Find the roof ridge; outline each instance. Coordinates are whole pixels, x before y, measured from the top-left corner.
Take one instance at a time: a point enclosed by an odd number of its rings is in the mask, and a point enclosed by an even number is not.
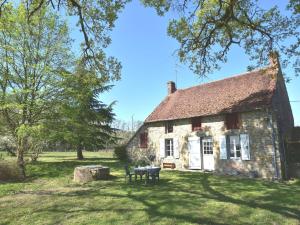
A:
[[[204,116],[221,114],[235,112],[245,112],[265,108],[270,106],[276,86],[274,82],[272,70],[268,67],[262,67],[254,70],[206,83],[183,89],[180,89],[172,94],[167,95],[145,120],[145,123],[159,121],[173,120],[177,119],[190,118],[196,116]],[[252,85],[248,85],[250,81]]]
[[[237,74],[232,75],[234,76],[227,77],[220,79],[208,82],[201,84],[196,85],[191,87],[181,89],[177,89],[177,91],[183,91],[195,88],[196,87],[202,86],[218,82],[226,80],[234,79],[240,77],[248,75],[251,73],[258,72],[264,70],[270,69],[270,66],[265,66],[267,67],[264,67],[257,69],[246,72],[241,73]]]

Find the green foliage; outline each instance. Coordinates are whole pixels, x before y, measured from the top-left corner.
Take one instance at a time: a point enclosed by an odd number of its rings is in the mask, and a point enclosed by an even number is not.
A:
[[[282,65],[292,64],[296,75],[300,75],[300,62],[299,58],[300,52],[299,28],[300,24],[299,5],[299,1],[295,0],[291,0],[289,5],[290,9],[294,9],[294,15],[286,16],[282,14],[277,6],[266,9],[262,8],[257,0],[225,1],[221,0],[179,1],[144,0],[144,5],[155,7],[159,15],[162,15],[172,8],[176,13],[175,18],[170,21],[168,28],[168,34],[179,42],[180,46],[178,50],[178,55],[181,62],[188,63],[191,69],[197,74],[201,76],[207,75],[215,69],[219,69],[220,63],[225,63],[227,60],[227,54],[234,45],[242,47],[245,51],[256,64],[256,67],[261,67],[269,63],[268,57],[270,53],[276,51],[280,53]]]
[[[290,0],[288,6],[288,8],[292,10],[294,14],[300,14],[300,1],[298,0]]]
[[[6,136],[2,135],[1,137],[0,135],[0,151],[7,151],[7,153],[11,154],[9,155],[15,156],[16,154],[16,141],[14,137],[12,136]]]
[[[58,85],[62,68],[67,67],[70,63],[71,58],[69,48],[70,40],[68,36],[68,30],[65,22],[60,20],[57,15],[47,12],[46,8],[41,9],[36,15],[32,17],[30,23],[28,23],[25,5],[21,4],[15,8],[11,5],[7,5],[0,18],[0,43],[2,47],[0,50],[0,84],[1,88],[0,95],[0,109],[2,120],[4,124],[12,135],[16,135],[15,131],[19,130],[19,134],[25,135],[25,130],[21,127],[26,125],[26,129],[37,124],[45,118],[45,114],[49,114],[55,98],[59,92]]]
[[[74,0],[66,1],[55,0],[45,1],[41,0],[33,1],[25,0],[20,2],[27,7],[26,12],[22,11],[24,18],[24,22],[28,21],[31,23],[35,21],[36,15],[41,13],[46,8],[48,13],[57,13],[59,10],[59,14],[63,19],[67,16],[77,19],[76,25],[82,33],[84,42],[81,45],[81,55],[87,62],[87,66],[97,70],[106,79],[116,80],[120,79],[121,64],[117,60],[116,58],[107,56],[104,50],[111,42],[109,34],[113,28],[119,12],[123,9],[125,5],[130,0],[120,0],[100,1],[96,0],[78,1]],[[0,17],[10,4],[14,4],[14,1],[6,0],[0,5]],[[57,25],[56,20],[49,20],[50,29],[54,29]]]
[[[53,114],[48,118],[49,122],[48,127],[50,131],[50,138],[54,140],[68,143],[72,148],[82,152],[83,149],[92,150],[96,150],[104,148],[109,142],[113,141],[113,136],[114,130],[110,125],[115,117],[112,108],[113,104],[107,105],[100,101],[100,94],[110,89],[111,86],[106,85],[106,79],[104,79],[94,70],[88,70],[85,66],[84,62],[80,61],[77,66],[74,73],[64,73],[62,77],[61,88],[61,98],[60,103],[55,109]]]
[[[48,145],[48,136],[47,131],[44,126],[44,124],[39,124],[32,126],[24,125],[23,123],[17,130],[17,135],[18,139],[25,142],[24,144],[28,153],[31,155],[31,160],[36,162],[38,158],[40,153],[42,153],[42,151],[47,149]]]
[[[14,137],[17,144],[16,148],[18,152],[18,164],[23,167],[23,156],[26,151],[39,151],[42,139],[41,135],[44,123],[51,110],[58,101],[58,97],[60,92],[59,85],[61,78],[61,73],[71,66],[72,56],[70,50],[70,45],[71,41],[68,35],[68,30],[66,22],[61,20],[57,14],[51,12],[47,7],[43,7],[29,19],[28,10],[33,10],[32,6],[26,5],[24,1],[17,4],[5,4],[0,17],[0,88],[0,115],[5,134]]]
[[[126,162],[128,161],[128,157],[126,149],[126,145],[121,145],[114,148],[114,156],[120,160],[121,161]]]
[[[134,161],[133,164],[137,167],[142,166],[140,167],[146,166],[150,164],[149,161],[150,160],[144,159],[139,159],[141,160]]]

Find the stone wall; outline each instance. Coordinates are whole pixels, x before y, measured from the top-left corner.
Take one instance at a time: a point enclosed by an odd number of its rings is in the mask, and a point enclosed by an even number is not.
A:
[[[281,169],[281,173],[283,178],[288,178],[289,176],[287,157],[289,154],[288,149],[286,143],[291,137],[292,130],[294,126],[294,120],[291,107],[289,100],[288,93],[286,88],[285,81],[278,61],[278,65],[274,71],[276,75],[276,88],[272,100],[272,110],[275,116],[274,122],[275,120],[277,125],[278,143],[280,147],[280,160],[282,165]]]
[[[293,130],[292,135],[289,141],[287,146],[288,152],[287,158],[289,171],[289,177],[294,178],[300,178],[300,127],[294,127]]]
[[[240,113],[241,123],[241,129],[235,130],[226,130],[224,122],[225,116],[222,115],[203,117],[202,122],[203,131],[192,132],[191,119],[185,119],[173,121],[174,127],[172,133],[165,134],[165,122],[160,122],[152,123],[144,125],[130,142],[127,147],[128,154],[132,160],[137,160],[153,154],[157,157],[155,163],[162,165],[163,162],[171,162],[175,163],[177,169],[189,169],[189,163],[188,140],[189,137],[197,136],[202,137],[209,136],[213,138],[215,169],[216,172],[231,174],[240,174],[249,175],[255,173],[260,177],[272,179],[275,175],[276,167],[280,169],[280,165],[278,146],[278,139],[276,133],[276,122],[273,128],[270,125],[270,120],[268,110],[256,110],[258,111]],[[229,159],[224,160],[220,158],[220,153],[219,140],[221,135],[239,134],[248,132],[250,140],[250,149],[251,159],[248,161]],[[178,138],[180,158],[176,159],[172,157],[160,158],[160,139],[164,138]],[[148,148],[139,148],[139,132],[148,131]],[[277,158],[275,167],[274,160],[274,149],[276,152]],[[277,177],[280,178],[280,171]],[[274,130],[274,136],[271,135]]]

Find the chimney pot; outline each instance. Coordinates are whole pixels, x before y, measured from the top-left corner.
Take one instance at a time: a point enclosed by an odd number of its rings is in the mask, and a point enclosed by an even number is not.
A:
[[[167,84],[168,90],[168,95],[172,94],[173,93],[177,90],[176,87],[176,86],[175,82],[171,81],[170,80]]]

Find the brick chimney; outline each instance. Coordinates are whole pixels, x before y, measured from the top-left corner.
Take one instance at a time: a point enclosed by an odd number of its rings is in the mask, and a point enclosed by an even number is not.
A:
[[[176,87],[175,82],[171,81],[170,80],[167,84],[168,90],[168,95],[172,94],[173,93],[177,90]]]

